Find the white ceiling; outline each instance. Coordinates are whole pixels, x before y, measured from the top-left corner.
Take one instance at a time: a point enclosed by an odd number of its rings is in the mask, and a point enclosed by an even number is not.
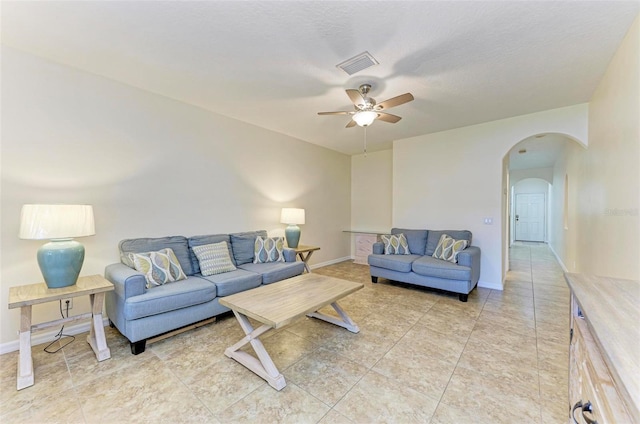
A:
[[[368,2],[346,1],[250,1],[150,2],[118,1],[44,2],[2,1],[2,43],[68,65],[348,154],[362,153],[363,128],[344,129],[348,116],[317,116],[318,111],[348,110],[352,107],[344,90],[368,81],[374,86],[370,95],[379,101],[410,91],[416,100],[389,111],[404,118],[396,125],[378,121],[367,129],[369,151],[390,148],[393,140],[585,102],[589,100],[614,53],[639,10],[639,1],[518,1],[432,2],[384,1]],[[351,76],[336,68],[336,64],[367,50],[381,63]]]
[[[535,168],[551,168],[562,155],[568,144],[578,143],[561,134],[539,134],[527,138],[521,141],[512,148],[509,153],[509,170],[519,170]]]

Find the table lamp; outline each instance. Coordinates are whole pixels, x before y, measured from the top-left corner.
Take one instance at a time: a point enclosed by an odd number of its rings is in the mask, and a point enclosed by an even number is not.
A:
[[[95,235],[95,230],[93,210],[91,205],[36,205],[28,204],[22,206],[19,238],[23,239],[44,240],[51,240],[39,248],[37,254],[38,263],[48,288],[58,288],[70,286],[76,284],[84,259],[84,246],[72,238]]]
[[[285,230],[285,235],[288,247],[293,248],[298,247],[300,236],[300,229],[297,224],[305,224],[305,210],[297,208],[283,208],[281,212],[281,223],[288,224],[288,226]]]

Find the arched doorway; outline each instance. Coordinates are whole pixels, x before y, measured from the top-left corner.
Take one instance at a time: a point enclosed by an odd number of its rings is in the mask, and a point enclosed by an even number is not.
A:
[[[586,147],[583,142],[567,135],[556,133],[540,133],[520,140],[507,152],[503,159],[503,231],[503,281],[509,266],[509,248],[515,240],[535,241],[547,243],[556,254],[554,247],[574,242],[566,229],[566,223],[569,215],[569,200],[567,165],[570,161],[570,156],[576,154],[576,145],[582,151]],[[521,214],[523,210],[534,217],[526,217],[524,221]],[[518,200],[522,209],[518,211]]]

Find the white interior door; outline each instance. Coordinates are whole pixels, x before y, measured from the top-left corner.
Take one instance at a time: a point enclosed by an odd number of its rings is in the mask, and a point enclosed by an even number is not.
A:
[[[521,241],[544,241],[546,216],[545,215],[545,198],[544,194],[516,194],[515,223],[515,239]]]

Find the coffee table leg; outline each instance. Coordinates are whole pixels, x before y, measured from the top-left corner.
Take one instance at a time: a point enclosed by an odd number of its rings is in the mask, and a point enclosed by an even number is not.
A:
[[[359,327],[338,304],[337,302],[330,304],[339,315],[342,319],[341,320],[336,318],[316,311],[306,315],[309,317],[320,319],[347,329],[348,330],[354,333],[359,333]]]
[[[19,343],[18,373],[17,378],[17,391],[33,385],[34,381],[33,364],[31,348],[31,323],[32,309],[31,305],[21,307]]]
[[[235,360],[255,373],[265,380],[278,391],[284,388],[286,384],[284,376],[280,373],[270,357],[264,346],[258,337],[273,328],[267,325],[263,325],[254,330],[250,322],[246,316],[234,310],[233,312],[235,316],[246,335],[243,339],[225,350],[225,355]],[[258,359],[240,349],[249,343],[257,355]]]

